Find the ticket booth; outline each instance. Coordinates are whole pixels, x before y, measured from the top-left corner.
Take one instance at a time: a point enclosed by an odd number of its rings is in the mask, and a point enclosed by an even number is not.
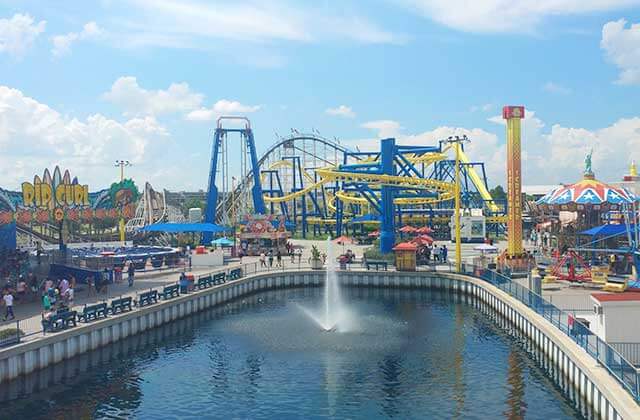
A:
[[[396,263],[396,269],[399,271],[416,271],[416,264],[417,246],[414,244],[409,242],[405,242],[397,245],[392,249],[395,253]]]

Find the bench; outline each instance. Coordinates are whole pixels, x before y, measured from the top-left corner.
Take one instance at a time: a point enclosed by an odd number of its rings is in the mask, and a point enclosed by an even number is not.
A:
[[[388,264],[386,261],[378,260],[366,260],[365,265],[367,270],[371,270],[372,267],[375,267],[375,271],[379,271],[381,266],[384,268],[384,272],[388,270]]]
[[[113,299],[110,306],[107,311],[112,314],[116,314],[120,312],[130,311],[132,308],[132,297],[122,297],[124,298]]]
[[[92,320],[96,320],[102,317],[106,317],[107,313],[107,306],[105,302],[97,304],[91,305],[85,305],[81,314],[78,315],[78,319],[86,323]]]
[[[138,297],[138,299],[135,303],[135,305],[141,307],[153,304],[158,302],[158,294],[157,290],[149,290],[151,291],[141,293]]]
[[[222,272],[221,273],[217,273],[213,275],[212,280],[213,284],[216,285],[224,284],[226,281],[226,273]]]
[[[71,311],[67,310],[61,311],[60,310],[53,314],[46,320],[43,316],[42,322],[43,332],[54,332],[62,330],[68,328],[71,324],[75,327],[76,325],[77,311]]]
[[[230,270],[229,273],[229,280],[236,280],[241,278],[242,276],[242,269],[240,268],[235,268],[237,269]]]
[[[202,289],[210,287],[214,284],[213,280],[211,275],[199,278],[196,287],[201,290]]]
[[[176,285],[165,286],[162,291],[159,295],[159,297],[165,300],[175,297],[177,297],[180,295],[179,286],[178,284],[174,284]]]

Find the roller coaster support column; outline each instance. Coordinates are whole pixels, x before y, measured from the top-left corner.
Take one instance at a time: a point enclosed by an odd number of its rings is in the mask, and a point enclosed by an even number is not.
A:
[[[394,187],[382,185],[381,190],[381,218],[380,241],[380,249],[381,253],[390,253],[395,243],[395,238],[394,219],[395,215],[394,206]],[[381,155],[380,159],[381,165],[381,172],[385,175],[395,175],[394,159],[395,151],[395,138],[381,139]]]
[[[216,178],[219,154],[223,131],[219,128],[215,130],[212,150],[210,171],[208,187],[207,201],[205,211],[205,222],[210,223],[215,223],[216,219],[216,210],[218,199],[218,189],[216,185]],[[213,238],[213,233],[205,232],[202,236],[202,243],[208,245],[209,245]]]
[[[261,183],[259,166],[255,144],[252,130],[248,127],[245,131],[248,151],[249,149],[252,168],[252,172],[254,180],[254,184],[252,188],[252,196],[254,204],[254,211],[258,214],[266,214],[266,209],[263,196]]]

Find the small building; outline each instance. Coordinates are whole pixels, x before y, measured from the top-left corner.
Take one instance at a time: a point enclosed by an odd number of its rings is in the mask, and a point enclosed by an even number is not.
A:
[[[410,242],[405,242],[397,245],[392,249],[395,253],[396,261],[396,269],[399,271],[416,271],[416,258],[417,246]]]
[[[590,324],[591,331],[618,350],[628,361],[636,365],[640,365],[640,328],[636,325],[640,319],[640,292],[626,292],[617,294],[595,293],[591,295],[594,305],[594,316]]]

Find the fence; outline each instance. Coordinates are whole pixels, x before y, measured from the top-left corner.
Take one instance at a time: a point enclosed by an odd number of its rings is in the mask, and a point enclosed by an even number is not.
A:
[[[539,295],[512,280],[508,277],[495,271],[473,266],[463,265],[463,273],[481,278],[512,296],[545,318],[580,346],[600,364],[607,369],[612,376],[640,403],[640,375],[635,366],[622,356],[614,346],[602,340],[571,314],[558,308]]]

